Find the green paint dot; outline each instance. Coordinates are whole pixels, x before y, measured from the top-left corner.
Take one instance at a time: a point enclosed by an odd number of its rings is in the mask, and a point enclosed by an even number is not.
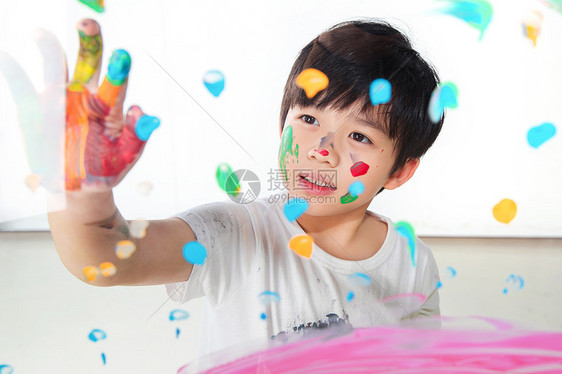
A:
[[[354,201],[359,197],[351,195],[349,192],[340,198],[340,200],[341,204],[345,204],[350,203]]]

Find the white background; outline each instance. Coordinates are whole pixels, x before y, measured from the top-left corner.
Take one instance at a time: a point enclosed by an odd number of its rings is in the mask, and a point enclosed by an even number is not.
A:
[[[386,191],[374,200],[370,208],[395,220],[408,220],[422,236],[562,237],[562,172],[562,147],[559,133],[537,150],[527,145],[526,134],[530,128],[549,121],[559,127],[562,120],[560,105],[562,94],[562,51],[559,37],[562,33],[562,16],[539,1],[492,1],[494,17],[480,42],[478,31],[459,19],[434,12],[440,2],[424,1],[217,1],[106,1],[106,13],[99,15],[77,1],[25,1],[3,0],[0,14],[1,46],[22,64],[41,88],[41,59],[28,34],[40,25],[58,36],[67,53],[70,73],[73,69],[79,43],[74,25],[83,17],[93,17],[101,23],[105,48],[103,72],[112,49],[125,48],[132,54],[133,62],[126,106],[137,103],[148,113],[159,116],[163,124],[152,136],[138,164],[116,189],[117,204],[127,218],[163,218],[195,205],[226,199],[215,180],[216,165],[227,161],[234,169],[247,168],[256,172],[262,182],[262,197],[276,191],[267,191],[268,170],[277,168],[278,122],[283,86],[292,64],[300,49],[320,32],[335,23],[360,16],[384,18],[408,33],[417,49],[436,66],[442,80],[455,82],[459,90],[459,108],[448,112],[444,129],[411,181],[396,191]],[[32,216],[45,211],[42,190],[33,194],[22,181],[29,172],[18,129],[16,111],[5,82],[0,77],[0,222]],[[545,18],[536,48],[523,35],[521,21],[532,9],[540,11]],[[506,197],[514,200],[519,208],[516,218],[508,225],[495,221],[491,208]],[[212,96],[202,84],[204,72],[215,69],[224,72],[227,86],[218,99]],[[138,193],[137,185],[147,180],[155,187],[147,197]]]

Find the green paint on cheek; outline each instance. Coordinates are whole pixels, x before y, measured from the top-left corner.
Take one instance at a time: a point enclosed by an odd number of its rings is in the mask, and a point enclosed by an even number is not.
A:
[[[340,198],[340,200],[341,204],[345,204],[350,203],[354,201],[359,197],[351,195],[349,192]]]
[[[298,156],[299,148],[297,143],[293,150],[293,134],[292,127],[288,125],[284,130],[282,135],[278,158],[280,168],[284,176],[286,181],[288,180],[286,171],[288,159],[290,155],[296,156],[298,161]]]

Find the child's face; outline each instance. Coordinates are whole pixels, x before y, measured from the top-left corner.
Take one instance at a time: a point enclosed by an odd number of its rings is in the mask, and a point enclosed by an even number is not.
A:
[[[396,176],[403,177],[400,172],[390,175],[395,159],[393,142],[376,125],[369,122],[365,116],[352,109],[337,111],[330,109],[319,109],[311,105],[310,107],[294,107],[289,110],[284,126],[279,153],[280,168],[286,172],[287,179],[285,183],[291,197],[305,198],[309,203],[307,214],[321,216],[336,215],[368,204],[381,188],[394,189],[406,181],[402,179],[398,180]],[[364,192],[357,196],[348,193],[349,185],[359,180],[364,186]],[[306,181],[305,177],[329,184],[326,188]]]

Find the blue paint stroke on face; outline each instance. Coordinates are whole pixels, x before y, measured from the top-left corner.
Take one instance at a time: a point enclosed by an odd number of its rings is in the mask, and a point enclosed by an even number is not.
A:
[[[473,27],[480,31],[480,41],[483,37],[484,33],[492,18],[493,12],[492,6],[488,1],[482,0],[445,0],[448,4],[441,10],[442,12],[456,17],[464,21]]]
[[[415,268],[416,264],[415,255],[416,244],[415,239],[415,233],[413,227],[407,222],[402,221],[396,223],[395,226],[396,231],[401,235],[407,238],[408,242],[408,246],[410,251],[412,264]]]
[[[358,272],[349,275],[348,278],[353,285],[356,286],[368,286],[370,285],[372,281],[370,277],[366,274]]]
[[[365,190],[365,188],[364,184],[360,181],[356,181],[352,183],[351,183],[349,187],[348,188],[348,192],[353,196],[358,196],[362,194]]]
[[[183,255],[186,261],[193,264],[198,265],[202,265],[207,257],[207,252],[204,246],[202,246],[198,241],[192,241],[185,244],[183,248]]]
[[[530,146],[536,149],[548,140],[552,138],[556,133],[556,127],[551,123],[544,123],[538,126],[533,127],[528,131],[527,135],[527,139]]]
[[[391,98],[391,83],[387,80],[382,78],[378,78],[371,82],[369,92],[371,103],[375,106],[379,104],[383,104],[388,102]]]
[[[188,319],[190,316],[188,312],[184,310],[180,309],[175,309],[170,312],[169,319],[171,321],[175,321]]]
[[[276,302],[280,302],[280,295],[276,292],[271,291],[267,290],[259,294],[259,299],[262,304],[265,305]]]
[[[14,372],[13,367],[7,364],[1,364],[0,367],[0,374],[11,374]]]
[[[290,198],[284,207],[284,213],[287,219],[292,222],[299,218],[309,207],[308,202],[303,198]]]
[[[212,70],[207,72],[204,76],[203,82],[205,86],[208,90],[213,96],[217,97],[221,94],[224,89],[225,85],[225,78],[222,72],[216,70]]]
[[[89,333],[88,337],[91,341],[96,342],[100,340],[106,339],[107,335],[103,330],[99,329],[94,329]]]
[[[350,291],[347,296],[347,301],[351,301],[354,297],[355,295],[353,291]]]

